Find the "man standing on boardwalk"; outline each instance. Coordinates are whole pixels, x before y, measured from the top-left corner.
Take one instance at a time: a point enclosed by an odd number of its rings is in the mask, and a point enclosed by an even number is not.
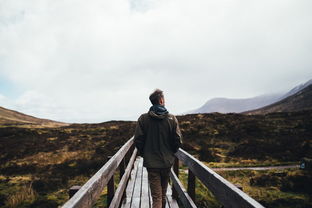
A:
[[[169,113],[165,107],[165,101],[163,91],[157,89],[148,97],[153,105],[149,110],[148,113],[142,114],[139,118],[137,123],[134,137],[134,141],[140,155],[143,157],[144,161],[143,165],[147,168],[149,181],[153,202],[153,208],[165,208],[165,202],[167,188],[168,186],[170,170],[175,160],[174,153],[178,150],[181,145],[181,134],[177,120],[175,116]]]

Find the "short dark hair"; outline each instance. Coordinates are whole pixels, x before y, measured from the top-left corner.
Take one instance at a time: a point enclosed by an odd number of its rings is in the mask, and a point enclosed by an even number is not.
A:
[[[152,104],[155,105],[160,104],[160,98],[164,98],[163,91],[159,89],[157,89],[151,94],[150,94],[149,98]]]

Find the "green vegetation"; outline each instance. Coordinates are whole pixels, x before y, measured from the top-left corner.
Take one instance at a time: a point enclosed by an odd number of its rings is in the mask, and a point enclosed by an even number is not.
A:
[[[312,177],[311,172],[308,172],[300,170],[290,170],[284,170],[255,171],[246,170],[234,171],[227,171],[219,172],[220,175],[235,184],[239,184],[243,187],[243,191],[258,201],[266,207],[297,208],[312,207],[312,196],[311,198],[312,191],[311,187],[312,183]]]
[[[211,192],[207,189],[205,185],[203,185],[196,177],[195,188],[195,194],[196,196],[195,203],[198,207],[203,208],[219,208],[223,206],[217,201],[217,200]],[[187,175],[186,170],[188,170],[184,167],[183,166],[179,172],[179,179],[182,183],[185,189],[187,188]]]
[[[7,125],[0,127],[0,206],[5,208],[12,207],[28,208],[33,207],[56,207],[68,200],[67,190],[74,185],[83,185],[106,161],[107,156],[114,155],[117,151],[134,133],[135,122],[112,121],[98,124],[75,124],[67,126],[48,128],[42,128],[31,126]],[[183,148],[203,161],[210,167],[263,166],[293,164],[297,164],[302,157],[312,157],[312,111],[291,113],[280,113],[252,116],[237,114],[197,114],[178,117],[184,138]],[[237,171],[232,173],[228,172],[219,173],[232,182],[237,183],[243,183],[245,191],[266,206],[271,207],[285,207],[285,203],[296,204],[291,207],[311,207],[311,199],[306,197],[311,189],[305,189],[301,192],[295,191],[291,188],[301,184],[300,180],[307,177],[304,172],[290,171],[281,182],[269,185],[260,185],[261,178],[272,173],[268,171],[256,172],[252,171]],[[197,202],[200,207],[218,207],[219,205],[208,191],[201,184],[197,182]],[[96,207],[104,207],[105,189],[102,197]],[[253,178],[253,182],[239,182]],[[20,195],[21,189],[25,193]]]
[[[183,148],[192,154],[197,156],[201,161],[220,163],[231,163],[236,165],[240,163],[257,165],[266,164],[271,164],[275,165],[297,163],[302,157],[312,157],[312,111],[301,111],[303,112],[283,113],[276,113],[265,115],[259,115],[251,116],[239,114],[221,114],[217,113],[209,114],[199,114],[189,115],[178,117],[184,138],[184,143]]]
[[[221,171],[217,173],[235,185],[240,185],[243,189],[243,191],[266,207],[287,208],[306,208],[312,206],[312,188],[311,190],[312,182],[312,173],[307,171],[292,169],[287,169],[283,170],[265,170],[259,171],[249,170],[227,171]],[[220,208],[221,206],[211,192],[196,178],[196,203],[198,207],[205,208]],[[180,179],[186,189],[187,186],[187,173],[184,171],[180,171]]]
[[[67,190],[74,185],[82,185],[99,169],[105,164],[108,156],[114,155],[121,146],[132,136],[134,129],[134,122],[117,122],[113,121],[100,124],[86,124],[74,125],[58,128],[23,128],[9,127],[1,128],[0,135],[0,159],[1,163],[0,168],[0,207],[26,207],[56,207],[62,204],[68,200]],[[24,194],[19,193],[23,190]]]

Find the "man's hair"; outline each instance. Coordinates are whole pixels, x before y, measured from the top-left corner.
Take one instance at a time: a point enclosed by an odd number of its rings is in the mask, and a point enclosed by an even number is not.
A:
[[[163,91],[159,89],[156,89],[149,97],[150,100],[153,105],[161,104],[159,103],[160,99],[160,98],[164,98]]]

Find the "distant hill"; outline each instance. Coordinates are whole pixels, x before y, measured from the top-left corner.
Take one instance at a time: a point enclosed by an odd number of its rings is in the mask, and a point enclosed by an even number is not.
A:
[[[210,113],[214,112],[225,113],[239,113],[245,111],[262,107],[275,102],[278,101],[282,94],[276,94],[272,95],[267,95],[259,96],[251,98],[241,99],[218,98],[215,98],[208,101],[201,107],[192,111],[187,112],[187,114],[204,113]]]
[[[262,114],[266,114],[276,112],[292,112],[306,110],[312,110],[312,83],[294,94],[279,101],[270,105],[255,110],[244,112],[244,113],[249,115]]]
[[[5,126],[24,126],[26,125],[48,127],[55,127],[67,125],[66,123],[59,122],[46,119],[37,118],[32,116],[28,115],[12,110],[7,109],[2,107],[0,107],[0,125]]]
[[[311,84],[312,84],[312,79],[307,82],[303,84],[301,84],[295,87],[286,93],[285,94],[279,93],[281,94],[271,94],[253,97],[254,98],[239,99],[219,98],[215,98],[207,101],[204,105],[199,108],[185,113],[185,114],[208,113],[218,112],[221,113],[239,113],[252,110],[261,108],[269,105],[284,99],[290,96],[295,94]]]

